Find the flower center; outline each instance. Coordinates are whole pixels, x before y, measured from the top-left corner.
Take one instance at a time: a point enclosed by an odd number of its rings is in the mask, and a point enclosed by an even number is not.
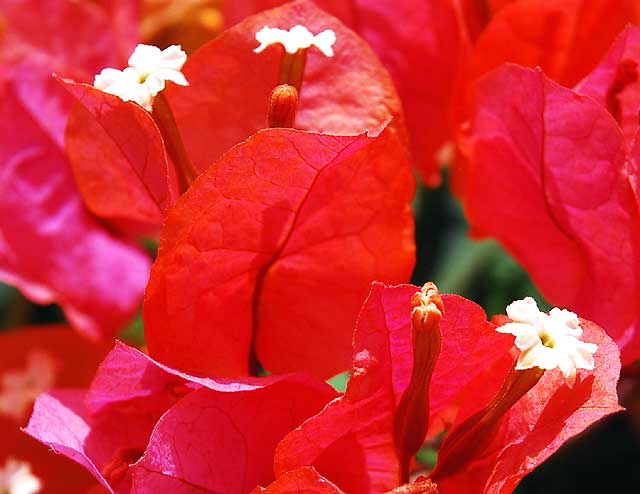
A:
[[[554,338],[546,331],[541,331],[539,334],[540,339],[542,343],[545,347],[554,348],[556,342]]]

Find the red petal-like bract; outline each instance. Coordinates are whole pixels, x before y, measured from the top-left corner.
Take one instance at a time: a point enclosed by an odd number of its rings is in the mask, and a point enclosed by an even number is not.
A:
[[[636,0],[517,0],[498,10],[476,42],[472,71],[472,80],[505,62],[511,62],[531,67],[540,66],[551,78],[564,85],[572,86],[588,73],[605,53],[614,39],[624,28],[627,23],[637,20],[640,14]]]
[[[166,211],[175,201],[177,193],[170,185],[169,166],[161,135],[149,113],[135,103],[123,101],[119,98],[87,85],[59,80],[79,104],[75,106],[70,115],[66,133],[66,151],[81,194],[85,203],[92,212],[98,216],[110,219],[131,220],[159,227]]]
[[[271,372],[304,370],[326,378],[349,367],[352,328],[371,279],[400,282],[409,278],[414,261],[413,219],[409,203],[414,186],[403,146],[388,128],[377,136],[334,136],[284,129],[266,129],[229,151],[194,182],[168,214],[145,298],[144,310],[145,330],[151,356],[176,368],[212,375],[247,375],[252,339],[260,362]]]
[[[88,393],[77,390],[61,390],[44,394],[37,400],[32,418],[26,432],[58,451],[76,460],[92,472],[111,492],[138,494],[173,492],[177,494],[204,492],[247,493],[259,484],[266,485],[273,481],[272,461],[276,444],[284,435],[320,409],[336,394],[327,384],[301,375],[288,375],[240,380],[195,378],[158,364],[136,350],[118,344],[102,365]]]
[[[9,457],[29,463],[34,473],[43,483],[41,494],[58,494],[68,492],[83,492],[97,481],[82,468],[63,456],[51,454],[47,447],[32,440],[21,431],[20,427],[26,425],[35,397],[41,392],[52,386],[88,386],[98,364],[108,351],[105,345],[90,345],[68,326],[52,325],[46,326],[25,327],[0,333],[0,470]]]
[[[458,494],[464,492],[492,494],[510,494],[525,475],[543,462],[564,443],[604,416],[621,410],[617,398],[616,387],[620,371],[619,351],[616,345],[601,328],[588,321],[580,320],[584,332],[581,339],[599,345],[595,357],[595,367],[593,371],[579,370],[573,388],[567,386],[559,369],[547,371],[539,382],[505,414],[499,431],[477,460],[457,474],[440,482],[438,486],[438,494]],[[461,406],[458,423],[487,404],[469,392],[465,403]],[[484,380],[471,385],[483,390],[481,394],[498,391]]]
[[[317,8],[310,0],[300,0],[251,17],[225,32],[198,50],[189,59],[183,68],[189,87],[171,87],[165,92],[196,170],[203,171],[230,148],[266,126],[270,93],[278,84],[278,76],[283,47],[273,45],[261,53],[253,53],[258,44],[254,36],[264,25],[287,29],[298,24],[304,25],[314,34],[327,29],[334,30],[337,38],[333,57],[327,57],[314,47],[309,50],[294,128],[343,135],[350,135],[381,129],[392,116],[394,129],[404,138],[405,133],[401,114],[401,106],[390,77],[366,43],[337,20]]]
[[[451,134],[448,116],[449,107],[458,73],[462,48],[461,35],[454,8],[450,0],[358,0],[315,0],[316,5],[338,18],[367,41],[390,73],[400,95],[409,132],[414,163],[427,183],[434,185],[440,180],[436,154]],[[285,0],[235,0],[224,4],[225,17],[232,23],[240,20],[245,16],[282,4]],[[280,26],[288,28],[296,23]],[[337,52],[342,48],[337,44]]]
[[[256,494],[264,492],[272,494],[344,494],[344,492],[332,483],[318,474],[314,468],[310,467],[303,467],[283,474],[267,488],[257,487],[252,494]]]
[[[93,339],[110,336],[127,322],[137,308],[148,274],[150,262],[142,251],[117,239],[96,222],[83,207],[62,149],[65,124],[72,99],[51,77],[52,71],[84,81],[101,68],[121,63],[121,55],[116,47],[132,46],[131,38],[119,38],[120,34],[129,32],[127,19],[114,4],[104,11],[96,5],[65,0],[18,0],[0,5],[6,30],[0,43],[0,60],[3,65],[0,75],[0,161],[4,164],[0,176],[0,279],[17,286],[30,298],[39,303],[59,303],[76,329]],[[110,17],[111,13],[118,16],[118,21]]]
[[[470,222],[479,232],[495,236],[523,265],[547,299],[553,304],[565,307],[601,325],[620,346],[624,363],[640,356],[640,331],[636,328],[640,310],[639,249],[640,243],[638,203],[625,167],[625,143],[619,127],[606,109],[591,99],[555,84],[541,72],[516,66],[505,66],[484,78],[478,86],[477,105],[471,127],[470,171],[466,210]]]
[[[629,26],[621,34],[598,66],[574,88],[577,92],[588,95],[605,107],[621,126],[627,142],[630,147],[639,129],[638,118],[638,110],[640,106],[640,28],[635,26]]]
[[[475,83],[483,75],[504,63],[515,63],[532,68],[539,67],[553,80],[567,86],[573,86],[592,70],[618,35],[628,23],[640,21],[640,4],[635,0],[514,0],[499,8],[494,14],[476,41],[471,54],[465,62],[465,73],[455,103],[452,119],[459,124],[470,118]],[[455,193],[464,198],[469,173],[466,159],[459,155],[453,164],[452,182]],[[466,155],[466,125],[458,140],[458,146]]]
[[[25,83],[5,83],[0,89],[0,161],[4,163],[0,178],[0,277],[6,282],[17,286],[29,297],[39,303],[59,302],[73,326],[90,338],[96,339],[110,336],[127,322],[136,310],[148,276],[150,261],[142,251],[117,239],[98,224],[83,207],[65,158],[53,137],[45,132],[39,122],[39,116],[32,113],[24,102]]]
[[[410,380],[413,362],[411,323],[411,298],[420,287],[409,285],[390,287],[374,282],[371,292],[360,313],[354,338],[353,365],[346,393],[332,402],[320,413],[289,434],[278,446],[275,459],[276,477],[299,467],[313,465],[319,473],[350,494],[382,492],[398,487],[400,483],[399,468],[393,440],[393,416],[397,405]],[[454,295],[444,295],[443,299],[445,308],[444,317],[441,322],[442,349],[432,377],[430,390],[431,420],[447,409],[461,403],[461,390],[479,375],[483,374],[513,346],[513,340],[494,331],[494,325],[488,322],[482,309],[472,302]],[[495,383],[499,385],[504,373],[494,376]],[[489,376],[487,382],[493,384]]]

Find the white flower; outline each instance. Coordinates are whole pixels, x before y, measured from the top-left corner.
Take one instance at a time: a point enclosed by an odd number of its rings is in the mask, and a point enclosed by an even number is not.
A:
[[[10,457],[3,468],[0,468],[0,492],[10,494],[35,494],[40,492],[42,488],[42,484],[40,480],[34,476],[28,463],[19,461]]]
[[[594,370],[594,360],[593,355],[597,349],[597,344],[584,342],[580,340],[582,333],[578,317],[575,313],[563,309],[553,308],[548,314],[541,312],[533,298],[529,297],[522,300],[515,301],[508,306],[506,310],[508,316],[513,321],[497,328],[497,332],[514,334],[516,346],[521,350],[515,369],[528,369],[534,367],[550,370],[558,367],[562,372],[567,383],[572,386],[575,380],[577,369]]]
[[[155,46],[139,44],[129,58],[129,66],[122,71],[111,68],[104,69],[94,80],[94,87],[119,97],[124,101],[133,101],[150,111],[152,107],[153,98],[164,89],[167,80],[186,87],[189,83],[180,71],[186,60],[186,53],[181,50],[179,46],[173,45],[163,50]]]
[[[334,53],[332,47],[336,40],[336,36],[333,30],[326,30],[314,36],[305,26],[300,25],[296,25],[288,31],[276,28],[272,28],[265,26],[256,33],[256,40],[261,44],[253,51],[259,53],[272,44],[278,43],[283,45],[287,53],[294,54],[299,50],[316,46],[325,56],[332,57]]]

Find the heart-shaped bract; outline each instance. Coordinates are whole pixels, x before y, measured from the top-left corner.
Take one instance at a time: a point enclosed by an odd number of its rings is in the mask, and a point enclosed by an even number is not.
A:
[[[326,378],[349,367],[352,329],[361,303],[373,278],[399,283],[409,278],[414,262],[413,220],[410,203],[414,187],[404,147],[390,128],[375,136],[336,136],[285,129],[265,129],[232,149],[200,176],[168,214],[144,302],[145,331],[151,355],[177,369],[209,375],[247,375],[251,352],[270,372],[286,372],[301,369]]]
[[[77,103],[70,115],[66,133],[66,151],[81,194],[86,205],[95,215],[108,219],[135,221],[158,228],[161,224],[167,209],[175,202],[177,191],[170,177],[169,162],[160,133],[149,113],[136,104],[123,101],[117,97],[87,85],[60,80],[61,84],[73,95]]]
[[[633,154],[627,154],[628,145],[619,127],[606,108],[593,99],[562,87],[547,78],[542,72],[515,66],[504,66],[484,78],[478,86],[476,109],[471,124],[469,184],[464,208],[476,233],[495,236],[523,265],[547,299],[553,303],[567,308],[601,325],[620,346],[623,362],[629,362],[640,356],[640,332],[637,327],[640,310],[640,280],[638,276],[638,260],[640,217],[637,194],[633,184],[637,181]]]

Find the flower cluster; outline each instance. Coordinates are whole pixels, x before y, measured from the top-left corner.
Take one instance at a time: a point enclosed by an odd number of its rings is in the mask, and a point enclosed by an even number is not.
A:
[[[337,494],[511,494],[521,479],[594,422],[621,410],[616,389],[622,366],[640,357],[640,177],[640,27],[640,11],[634,6],[617,8],[594,37],[583,20],[602,18],[604,2],[490,2],[485,6],[435,0],[218,2],[181,17],[181,28],[206,25],[217,35],[194,51],[188,29],[163,29],[175,10],[143,12],[142,26],[132,2],[51,1],[51,22],[35,26],[27,14],[41,5],[35,0],[15,0],[0,10],[5,31],[0,42],[0,151],[4,166],[0,201],[0,277],[38,303],[59,303],[70,325],[28,327],[0,333],[0,493],[19,494],[121,494],[305,492]],[[416,177],[428,185],[439,184],[441,160],[451,165],[449,177],[475,235],[493,235],[519,260],[548,301],[558,306],[544,313],[532,296],[511,303],[491,320],[480,306],[463,296],[442,294],[433,281],[418,287],[405,282],[422,272],[415,232],[431,241],[437,233],[415,209]],[[437,461],[429,463],[420,452],[437,446]],[[479,259],[464,252],[462,266]],[[26,320],[22,308],[11,319]]]

